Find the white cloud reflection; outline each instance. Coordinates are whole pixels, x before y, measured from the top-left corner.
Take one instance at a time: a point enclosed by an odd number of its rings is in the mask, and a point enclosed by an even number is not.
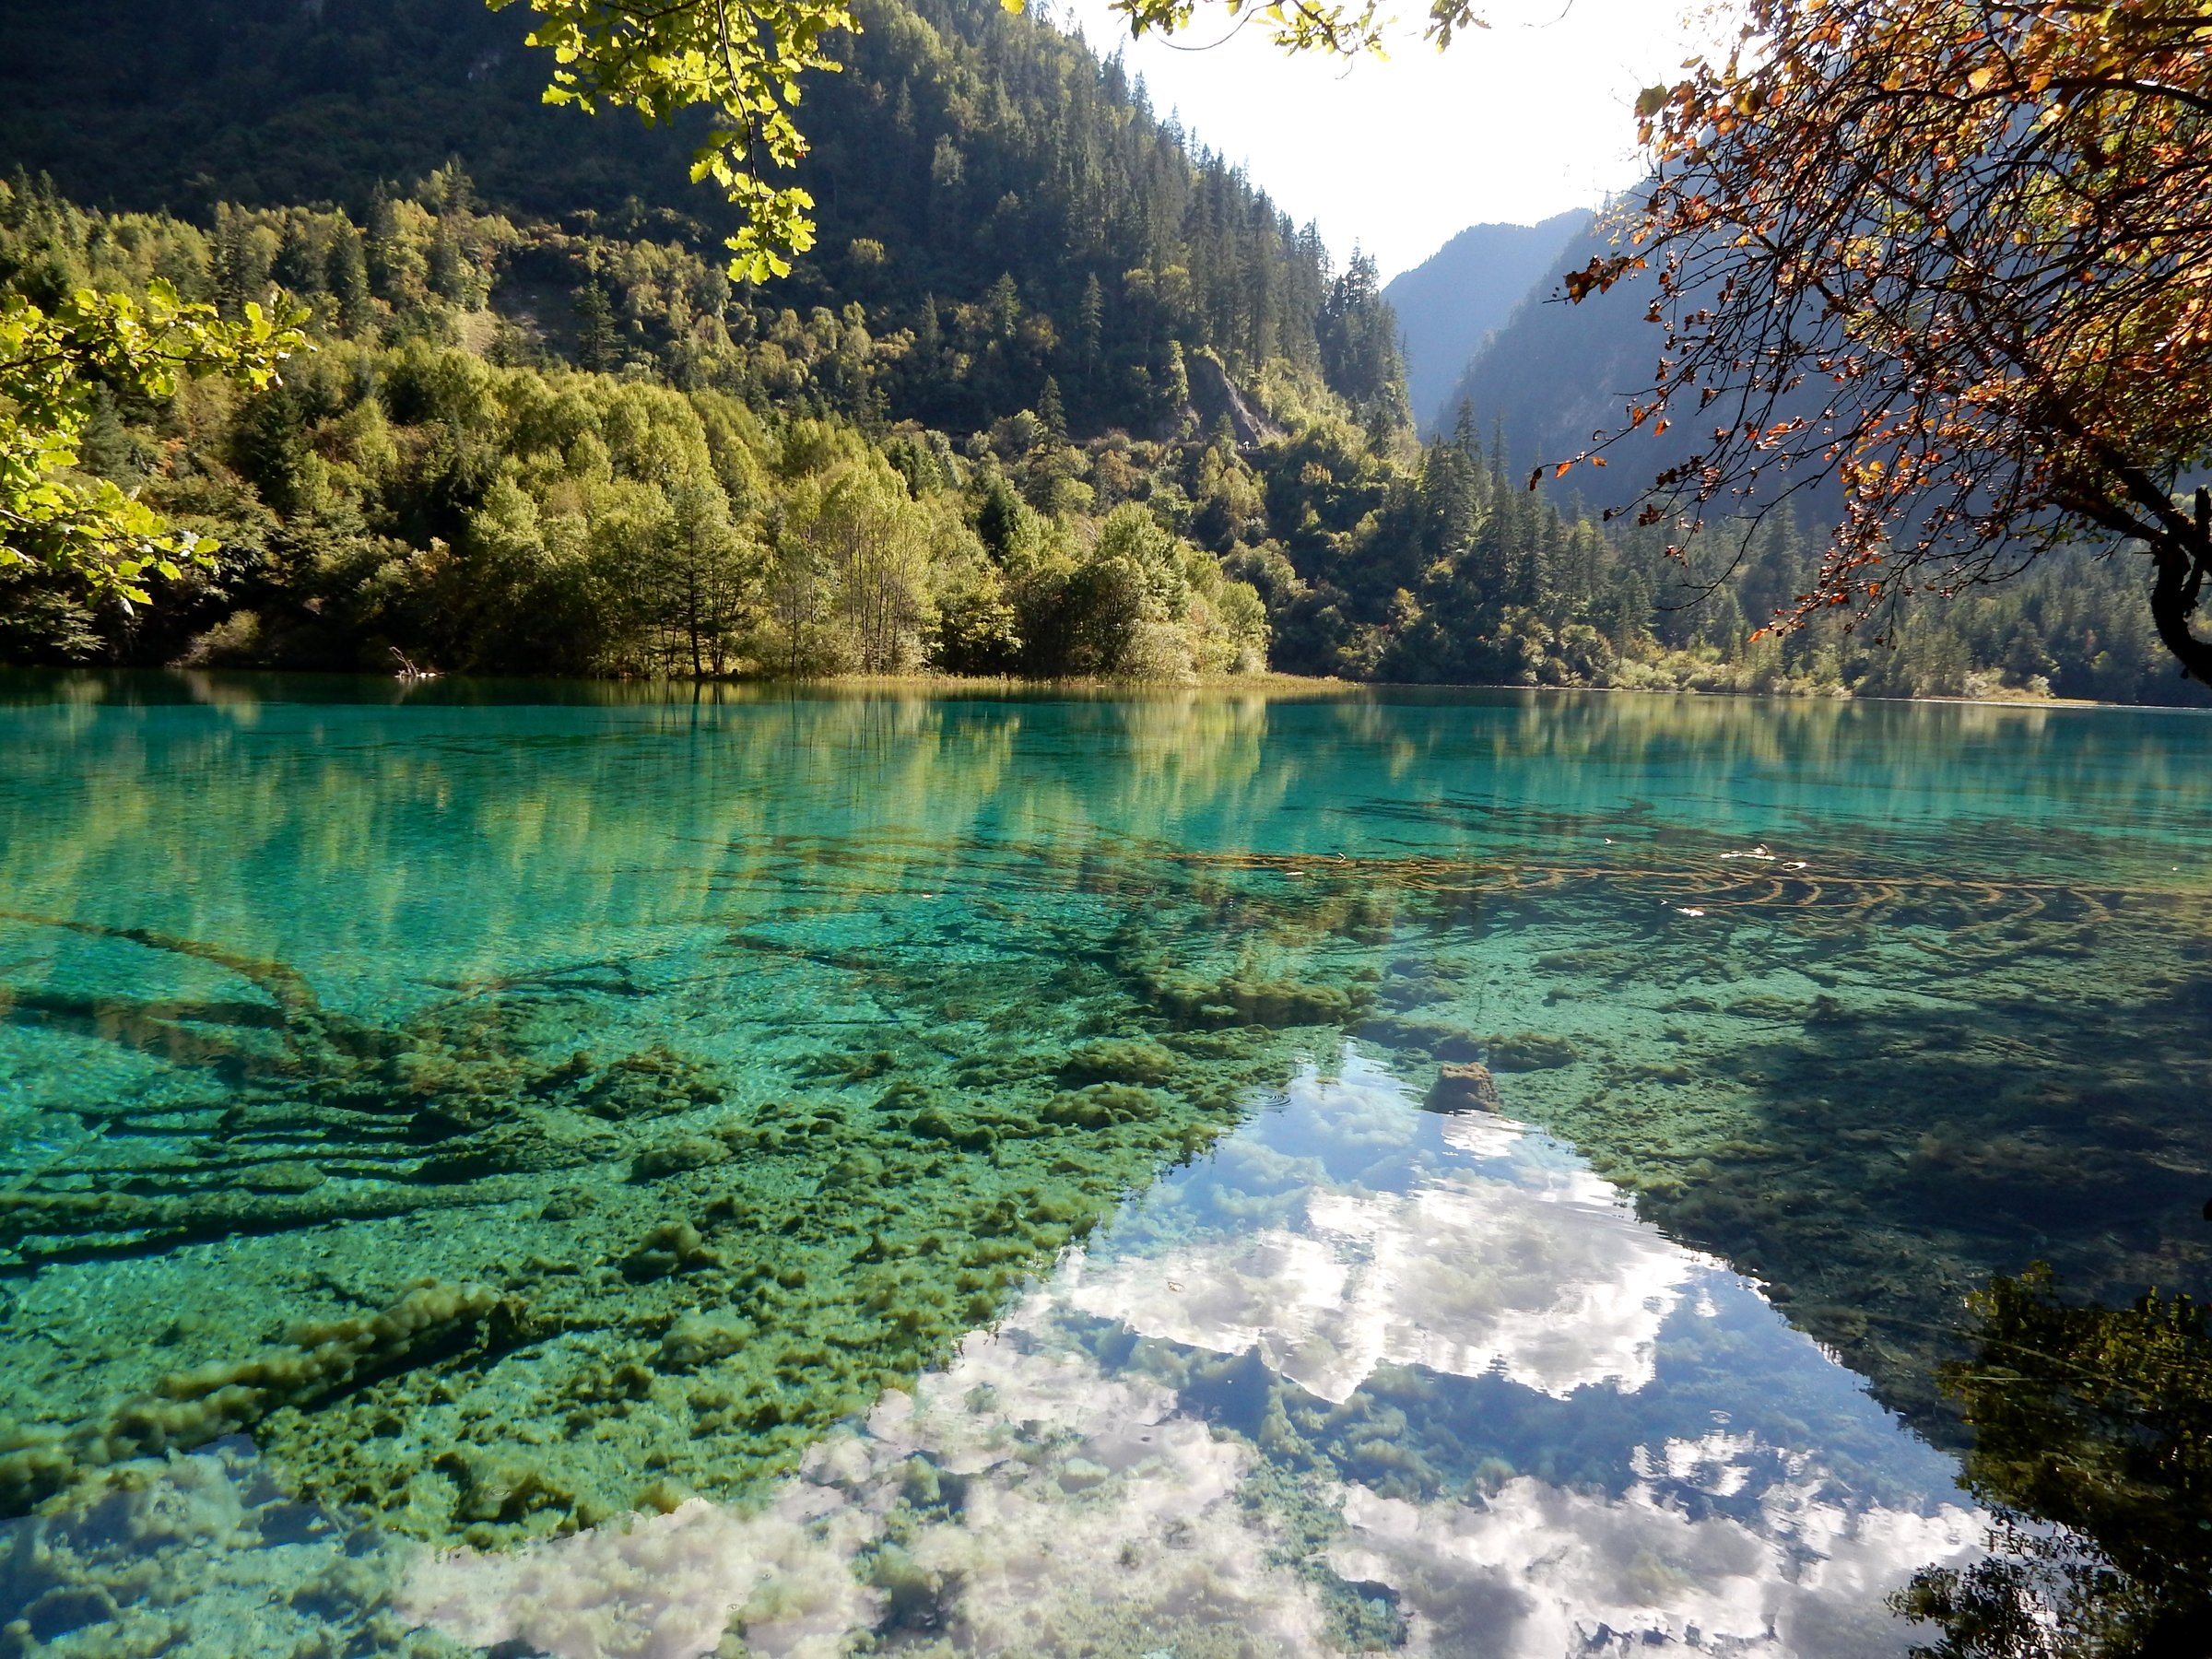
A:
[[[1481,1167],[1450,1167],[1410,1193],[1312,1190],[1296,1223],[1144,1256],[1075,1263],[1064,1272],[1065,1296],[1081,1311],[1119,1320],[1142,1334],[1230,1354],[1257,1347],[1269,1368],[1331,1403],[1346,1401],[1380,1364],[1416,1365],[1445,1375],[1477,1376],[1492,1371],[1556,1398],[1606,1382],[1630,1393],[1651,1382],[1658,1331],[1693,1278],[1712,1265],[1634,1219],[1612,1187],[1587,1170],[1520,1158],[1529,1137],[1518,1125],[1486,1117],[1453,1119],[1446,1136]],[[1379,1093],[1405,1110],[1404,1087],[1353,1055],[1337,1079],[1307,1072],[1291,1086],[1291,1107],[1334,1119],[1365,1109]]]
[[[1251,1449],[1173,1411],[1172,1394],[1153,1383],[1108,1377],[1081,1354],[1027,1351],[1018,1338],[975,1336],[949,1370],[922,1379],[914,1394],[888,1393],[861,1432],[841,1432],[818,1446],[766,1513],[741,1518],[697,1500],[671,1512],[499,1556],[465,1550],[420,1563],[402,1590],[401,1607],[414,1619],[480,1647],[519,1639],[559,1659],[688,1659],[714,1651],[727,1622],[752,1653],[819,1659],[888,1618],[959,1653],[1111,1651],[1142,1636],[1132,1653],[1173,1645],[1173,1632],[1243,1631],[1251,1654],[1324,1655],[1324,1618],[1312,1586],[1270,1559],[1278,1539],[1241,1500],[1239,1487],[1256,1459]],[[966,1477],[958,1514],[924,1526],[888,1549],[887,1519],[918,1482]]]
[[[1299,1077],[1284,1108],[1248,1124],[1212,1166],[1242,1181],[1214,1213],[1267,1218],[1264,1226],[1205,1224],[1176,1192],[1158,1190],[1097,1257],[1072,1259],[991,1335],[971,1336],[953,1365],[883,1399],[864,1426],[824,1441],[766,1511],[743,1516],[704,1502],[502,1556],[463,1551],[418,1565],[399,1598],[407,1616],[477,1646],[519,1639],[559,1659],[683,1659],[717,1651],[816,1659],[866,1631],[937,1653],[1206,1652],[1300,1659],[1335,1653],[1315,1579],[1299,1571],[1269,1503],[1248,1501],[1260,1452],[1182,1409],[1168,1382],[1134,1371],[1111,1374],[1070,1336],[1069,1314],[1112,1317],[1140,1334],[1220,1354],[1257,1348],[1270,1368],[1325,1400],[1343,1402],[1381,1364],[1467,1378],[1494,1372],[1577,1410],[1577,1391],[1597,1410],[1652,1384],[1662,1322],[1688,1296],[1705,1312],[1725,1274],[1634,1220],[1606,1185],[1542,1139],[1495,1118],[1453,1120],[1443,1158],[1414,1151],[1422,1120],[1402,1085],[1348,1055],[1341,1078]],[[1312,1476],[1309,1497],[1341,1509],[1345,1526],[1325,1555],[1334,1572],[1396,1597],[1415,1653],[1528,1659],[1671,1644],[1807,1659],[1903,1652],[1910,1633],[1882,1609],[1882,1597],[1921,1566],[1976,1554],[1982,1521],[1933,1493],[1903,1509],[1855,1500],[1822,1465],[1819,1444],[1775,1446],[1741,1429],[1688,1440],[1658,1434],[1626,1456],[1611,1495],[1512,1475],[1489,1497],[1417,1503]],[[1398,1169],[1404,1192],[1327,1176],[1312,1148],[1317,1129],[1368,1159],[1364,1175]],[[1155,1254],[1138,1254],[1152,1212],[1188,1238]],[[1773,1342],[1804,1341],[1772,1320]]]
[[[735,1613],[768,1652],[812,1659],[831,1659],[848,1634],[876,1623],[883,1597],[855,1581],[849,1568],[853,1553],[875,1535],[875,1518],[850,1510],[837,1494],[794,1483],[765,1512],[746,1516],[697,1498],[664,1515],[638,1516],[556,1542],[503,1554],[464,1550],[418,1562],[397,1599],[411,1621],[482,1648],[518,1640],[556,1659],[690,1659],[714,1650]]]
[[[1947,1505],[1932,1514],[1877,1506],[1850,1509],[1814,1485],[1793,1494],[1794,1519],[1818,1516],[1818,1538],[1793,1525],[1774,1527],[1763,1503],[1758,1524],[1714,1512],[1695,1516],[1641,1482],[1618,1498],[1572,1490],[1523,1477],[1507,1481],[1485,1504],[1413,1504],[1350,1486],[1344,1504],[1350,1537],[1329,1552],[1332,1565],[1347,1579],[1390,1584],[1410,1616],[1407,1653],[1535,1659],[1670,1645],[1816,1659],[1901,1652],[1905,1629],[1884,1610],[1883,1597],[1922,1566],[1978,1557],[1984,1525],[1974,1512]]]

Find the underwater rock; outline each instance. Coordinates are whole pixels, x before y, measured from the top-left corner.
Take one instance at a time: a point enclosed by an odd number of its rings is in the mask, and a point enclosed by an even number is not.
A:
[[[245,1360],[206,1365],[164,1376],[152,1390],[69,1430],[20,1433],[0,1458],[0,1512],[18,1515],[85,1475],[130,1459],[193,1448],[251,1427],[284,1406],[306,1404],[368,1374],[384,1374],[418,1363],[502,1306],[500,1295],[481,1285],[443,1285],[425,1280],[379,1314],[296,1325],[285,1343]]]
[[[1107,1039],[1083,1043],[1071,1052],[1061,1075],[1073,1083],[1093,1080],[1139,1084],[1159,1084],[1171,1077],[1177,1068],[1177,1057],[1164,1046],[1153,1041]]]
[[[658,1143],[641,1151],[631,1162],[632,1178],[641,1182],[718,1164],[729,1159],[730,1149],[722,1142],[703,1135],[687,1135]]]
[[[1497,1071],[1530,1071],[1561,1068],[1574,1064],[1580,1057],[1578,1049],[1568,1040],[1538,1033],[1524,1032],[1492,1037],[1488,1046],[1489,1065]]]
[[[637,1249],[624,1257],[621,1265],[624,1276],[635,1282],[651,1282],[688,1269],[721,1265],[720,1257],[707,1248],[696,1227],[688,1221],[663,1222],[649,1232]]]
[[[1427,1110],[1447,1113],[1473,1111],[1500,1113],[1503,1108],[1490,1070],[1477,1062],[1443,1065],[1436,1081],[1430,1088],[1424,1102]]]

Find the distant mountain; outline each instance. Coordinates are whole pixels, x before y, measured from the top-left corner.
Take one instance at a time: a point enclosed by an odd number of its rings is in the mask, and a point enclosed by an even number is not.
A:
[[[1407,389],[1416,419],[1425,432],[1449,428],[1453,388],[1488,336],[1501,325],[1535,281],[1549,270],[1563,247],[1587,231],[1594,216],[1586,210],[1571,210],[1533,226],[1486,223],[1465,229],[1421,265],[1397,276],[1383,289],[1400,322],[1405,346]]]
[[[1471,404],[1482,427],[1503,420],[1510,464],[1515,472],[1572,457],[1587,446],[1596,431],[1621,426],[1630,398],[1652,385],[1664,343],[1663,331],[1644,319],[1657,285],[1650,273],[1635,273],[1607,292],[1571,305],[1563,300],[1563,274],[1617,250],[1586,217],[1583,226],[1554,257],[1469,361],[1439,406],[1454,409],[1463,399]],[[1687,431],[1653,442],[1639,436],[1615,452],[1606,471],[1577,469],[1574,489],[1594,506],[1613,506],[1636,496],[1658,470],[1686,454]]]
[[[1613,288],[1572,305],[1564,300],[1563,276],[1618,250],[1608,231],[1592,226],[1572,240],[1476,354],[1444,402],[1447,409],[1467,400],[1486,432],[1493,421],[1503,421],[1508,465],[1519,477],[1582,453],[1598,434],[1624,427],[1630,405],[1653,386],[1666,331],[1646,317],[1659,287],[1655,271],[1632,272]],[[1605,469],[1577,468],[1565,492],[1589,508],[1617,508],[1638,500],[1662,472],[1689,459],[1711,435],[1712,419],[1686,418],[1678,406],[1667,433],[1632,432],[1608,451]],[[1841,510],[1841,497],[1831,481],[1796,494],[1796,511],[1825,528]],[[1821,400],[1809,389],[1779,406],[1779,415],[1817,416]],[[1769,474],[1766,488],[1782,482],[1780,474]]]

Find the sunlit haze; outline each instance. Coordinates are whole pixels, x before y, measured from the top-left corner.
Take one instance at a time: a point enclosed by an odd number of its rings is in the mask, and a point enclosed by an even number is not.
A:
[[[1102,0],[1060,0],[1049,12],[1107,53],[1125,41],[1127,66],[1143,76],[1158,112],[1175,111],[1201,142],[1247,166],[1251,178],[1300,222],[1314,219],[1340,260],[1357,244],[1377,257],[1385,278],[1419,263],[1466,225],[1486,222],[1534,223],[1571,206],[1595,206],[1639,177],[1632,105],[1638,89],[1672,76],[1712,26],[1688,22],[1681,0],[1497,0],[1482,8],[1492,27],[1465,34],[1443,54],[1423,44],[1408,24],[1388,61],[1288,60],[1268,42],[1257,19],[1243,28],[1204,7],[1180,47],[1153,36],[1129,42],[1125,24]]]

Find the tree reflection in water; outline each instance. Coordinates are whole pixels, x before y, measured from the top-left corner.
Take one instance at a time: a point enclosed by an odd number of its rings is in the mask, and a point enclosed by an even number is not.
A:
[[[1998,1517],[1988,1559],[1970,1568],[1928,1568],[1892,1599],[1899,1611],[1942,1632],[1938,1642],[1916,1651],[1929,1659],[2198,1659],[2212,1649],[2212,1317],[2190,1298],[2151,1293],[2122,1308],[2066,1303],[2049,1267],[2040,1263],[2018,1278],[1999,1277],[1974,1299],[1976,1356],[1948,1368],[1943,1381],[1977,1434],[1964,1479]]]

